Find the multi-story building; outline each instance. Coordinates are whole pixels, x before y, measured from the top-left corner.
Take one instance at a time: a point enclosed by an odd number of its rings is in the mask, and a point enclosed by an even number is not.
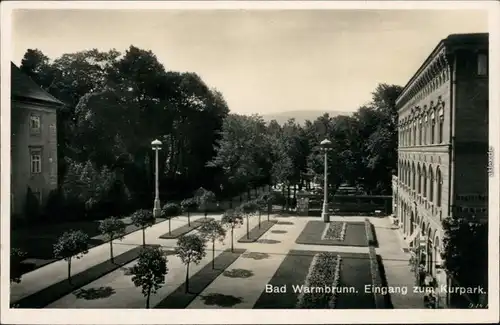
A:
[[[393,179],[393,193],[396,199],[393,212],[398,221],[404,237],[411,246],[419,245],[423,246],[422,260],[428,272],[437,278],[444,273],[441,269],[441,256],[444,236],[442,222],[445,217],[464,217],[473,215],[483,221],[487,220],[488,173],[487,169],[488,157],[488,34],[458,34],[448,36],[439,43],[409,81],[396,101],[399,117],[398,174]]]
[[[57,170],[57,134],[56,130],[57,110],[64,105],[37,85],[33,80],[26,75],[16,66],[12,62],[11,67],[11,215],[24,218],[28,191],[35,197],[41,207],[50,191],[56,188],[58,179]]]

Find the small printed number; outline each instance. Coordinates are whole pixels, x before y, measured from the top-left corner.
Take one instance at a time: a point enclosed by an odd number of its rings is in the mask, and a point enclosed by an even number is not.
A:
[[[488,306],[489,305],[477,304],[470,303],[469,306],[469,308],[480,308],[478,309],[486,308],[487,310]]]

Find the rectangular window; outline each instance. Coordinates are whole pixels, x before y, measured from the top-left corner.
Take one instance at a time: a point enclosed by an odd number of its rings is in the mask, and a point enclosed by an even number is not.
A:
[[[422,122],[420,119],[419,124],[419,132],[418,139],[419,145],[422,145]]]
[[[486,54],[478,54],[477,61],[478,65],[477,66],[477,74],[480,76],[486,76],[488,73],[488,58]]]
[[[41,130],[41,119],[39,115],[32,114],[31,116],[30,114],[30,133],[33,134],[40,134]]]
[[[31,149],[30,152],[30,169],[32,174],[37,174],[41,173],[41,167],[42,169],[41,163],[42,157],[42,153],[41,149]]]

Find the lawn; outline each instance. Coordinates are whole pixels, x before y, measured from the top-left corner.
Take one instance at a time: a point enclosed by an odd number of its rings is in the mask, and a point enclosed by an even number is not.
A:
[[[293,286],[299,286],[304,285],[312,263],[314,256],[322,252],[291,250],[269,282],[273,287],[286,288],[286,291],[282,292],[269,293],[264,290],[254,306],[254,309],[296,309],[299,296],[299,292],[294,292]],[[372,285],[370,269],[370,262],[368,254],[339,252],[333,254],[341,256],[340,267],[340,281],[337,287],[352,291],[350,292],[337,293],[336,309],[371,309],[375,308],[375,304],[373,294],[365,291],[365,285]],[[332,270],[326,270],[328,273]]]
[[[323,238],[325,234],[325,230],[327,230],[327,234],[331,233],[326,229],[327,226],[331,229],[335,228],[337,229],[330,232],[336,236],[336,232],[340,232],[343,222],[338,221],[334,221],[330,223],[326,223],[322,221],[309,221],[302,232],[296,240],[296,244],[317,245],[353,246],[364,247],[368,246],[367,236],[364,222],[345,222],[347,226],[343,240],[336,238],[327,236]]]
[[[81,230],[91,237],[90,246],[94,247],[107,242],[98,230],[99,224],[97,219],[92,221],[82,221],[68,222],[46,225],[37,225],[36,229],[30,228],[26,228],[16,229],[11,231],[11,247],[20,249],[27,253],[26,258],[23,264],[23,274],[56,261],[53,256],[53,246],[57,240],[65,231],[74,230]],[[127,224],[126,235],[141,229],[131,224],[130,216],[122,219]],[[167,219],[161,218],[157,218],[156,223],[165,221]]]

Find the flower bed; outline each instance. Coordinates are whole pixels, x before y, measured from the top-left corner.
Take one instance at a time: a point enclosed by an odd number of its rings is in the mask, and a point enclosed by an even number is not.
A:
[[[322,240],[331,240],[342,241],[344,240],[347,226],[347,222],[331,222],[325,229],[325,230],[322,236]]]
[[[382,285],[382,280],[380,276],[377,255],[374,247],[370,245],[369,250],[370,268],[372,280],[372,284],[374,287],[381,288],[383,284]],[[384,308],[385,304],[384,298],[382,294],[377,291],[373,291],[375,305],[377,309]]]
[[[333,253],[320,253],[315,255],[311,263],[309,271],[304,284],[304,288],[311,288],[312,290],[304,290],[299,294],[296,307],[302,309],[335,308],[337,297],[337,292],[333,289],[339,287],[341,256]],[[316,288],[324,288],[324,290],[314,290]]]

